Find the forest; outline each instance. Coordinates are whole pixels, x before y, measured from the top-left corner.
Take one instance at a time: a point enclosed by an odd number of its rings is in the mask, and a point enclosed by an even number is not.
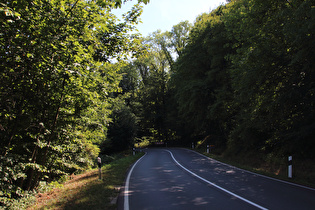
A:
[[[200,14],[193,24],[184,21],[174,25],[171,31],[163,32],[159,30],[145,37],[135,31],[136,25],[141,20],[142,4],[148,4],[149,0],[135,1],[135,5],[120,21],[112,12],[115,8],[123,6],[124,0],[18,0],[0,2],[0,44],[0,206],[5,206],[13,199],[22,197],[25,192],[34,190],[42,182],[50,182],[68,174],[76,173],[96,166],[96,158],[100,155],[108,155],[130,149],[135,145],[147,142],[153,145],[157,142],[170,146],[188,147],[193,143],[202,148],[209,144],[214,145],[216,153],[225,156],[260,160],[268,164],[277,159],[283,159],[292,154],[298,161],[314,165],[315,159],[315,79],[315,20],[315,3],[311,0],[232,0],[208,13]]]

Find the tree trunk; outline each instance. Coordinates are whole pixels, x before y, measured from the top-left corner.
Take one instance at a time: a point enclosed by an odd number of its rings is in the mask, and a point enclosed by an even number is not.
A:
[[[35,170],[32,168],[30,168],[27,172],[27,180],[25,186],[25,190],[27,190],[28,191],[33,189],[32,182],[34,175]],[[36,144],[33,150],[32,156],[32,160],[31,163],[36,163],[37,155],[38,151],[38,147]],[[38,142],[38,138],[39,138],[38,136],[37,140]]]
[[[55,131],[59,115],[61,106],[64,96],[64,90],[66,79],[66,77],[64,77],[62,84],[62,92],[57,109],[55,115],[54,120],[51,127],[51,133],[49,137],[48,136],[47,146],[43,149],[43,153],[40,159],[39,164],[43,166],[43,168],[46,164],[47,157],[50,145],[54,136]],[[34,189],[38,184],[39,179],[42,174],[41,172],[37,172],[32,185],[31,184],[31,189]],[[32,175],[33,177],[33,174]]]

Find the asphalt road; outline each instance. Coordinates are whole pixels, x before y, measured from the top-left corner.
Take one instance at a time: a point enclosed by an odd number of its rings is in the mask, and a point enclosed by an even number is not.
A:
[[[163,149],[150,149],[146,150],[146,154],[133,165],[127,176],[125,186],[120,195],[118,201],[118,210],[129,210],[178,209],[182,210],[211,209],[283,209],[290,210],[315,209],[315,189],[300,186],[277,180],[256,174],[221,163],[190,150],[176,148],[167,148]]]

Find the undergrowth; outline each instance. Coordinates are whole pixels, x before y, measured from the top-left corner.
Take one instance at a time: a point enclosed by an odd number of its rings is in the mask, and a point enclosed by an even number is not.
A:
[[[116,202],[111,202],[118,196],[120,187],[124,181],[126,173],[130,165],[144,154],[140,153],[134,156],[123,154],[117,156],[119,158],[110,163],[103,166],[102,169],[102,176],[101,181],[99,178],[98,169],[90,170],[83,174],[74,176],[72,179],[65,182],[63,188],[55,189],[47,193],[37,196],[37,202],[27,209],[29,210],[46,209],[78,209],[82,210],[87,209],[105,209],[109,210],[117,208]]]
[[[118,195],[118,190],[124,181],[126,172],[129,166],[136,160],[142,156],[142,152],[132,157],[129,152],[124,152],[110,156],[102,156],[103,163],[102,172],[102,178],[100,181],[99,178],[98,169],[89,170],[84,173],[76,175],[73,174],[61,177],[58,181],[54,181],[50,183],[41,182],[36,190],[27,192],[24,192],[23,196],[19,199],[13,199],[7,202],[5,206],[0,206],[0,210],[4,209],[17,210],[26,209],[30,210],[37,209],[116,209],[116,204],[109,204],[112,198]]]

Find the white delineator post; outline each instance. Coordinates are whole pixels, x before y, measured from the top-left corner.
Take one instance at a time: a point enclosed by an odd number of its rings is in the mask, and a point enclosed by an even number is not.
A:
[[[207,145],[207,153],[209,153],[209,145]]]
[[[99,156],[97,159],[99,171],[99,178],[101,181],[101,159]]]
[[[292,178],[292,156],[289,156],[288,159],[288,177],[291,178]]]

